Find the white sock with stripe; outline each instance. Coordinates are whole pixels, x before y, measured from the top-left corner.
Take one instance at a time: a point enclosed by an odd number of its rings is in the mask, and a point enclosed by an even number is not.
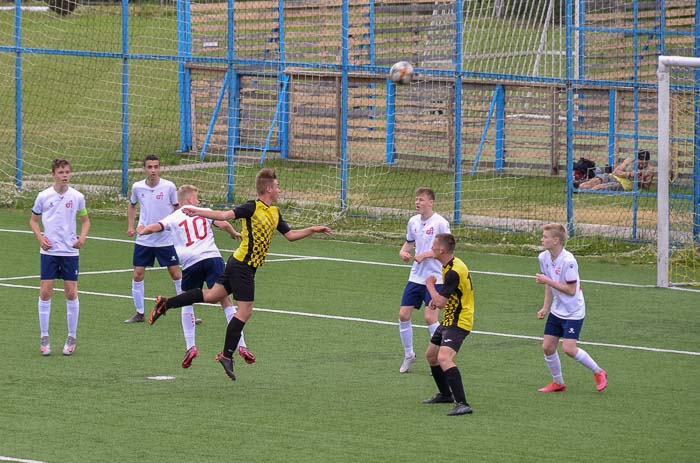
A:
[[[563,376],[561,370],[560,359],[557,352],[556,352],[550,356],[544,355],[545,361],[554,381],[559,384],[564,384]]]
[[[134,305],[137,312],[144,315],[144,295],[145,291],[144,286],[144,280],[138,282],[133,280],[132,281],[132,293]]]
[[[79,315],[79,299],[77,298],[73,300],[66,300],[67,314],[67,321],[68,335],[76,339],[77,331]]]
[[[51,308],[51,299],[44,301],[39,298],[38,307],[39,320],[40,326],[41,336],[43,337],[49,335],[49,324]]]

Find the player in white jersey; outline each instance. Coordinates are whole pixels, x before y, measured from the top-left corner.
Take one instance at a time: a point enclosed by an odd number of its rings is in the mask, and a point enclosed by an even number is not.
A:
[[[178,204],[176,187],[173,182],[160,178],[161,165],[158,156],[152,154],[146,156],[144,162],[144,169],[147,175],[146,179],[133,184],[127,212],[128,227],[127,234],[130,238],[136,234],[135,220],[137,204],[139,207],[139,219],[138,224],[152,224],[162,219],[171,213],[177,208]],[[181,280],[182,276],[177,255],[170,234],[158,234],[146,236],[137,236],[134,248],[133,263],[132,295],[136,313],[124,322],[129,323],[139,323],[144,321],[144,305],[145,291],[144,287],[145,269],[154,265],[156,258],[161,267],[167,267],[178,294],[181,292]]]
[[[137,229],[139,236],[152,236],[162,234],[171,234],[182,268],[182,290],[201,289],[205,281],[210,289],[225,270],[225,263],[214,240],[213,226],[223,230],[235,239],[240,239],[241,235],[232,226],[228,221],[216,221],[199,216],[189,217],[179,209],[157,222],[146,225],[141,224]],[[193,305],[182,307],[181,319],[186,345],[186,351],[182,364],[182,368],[189,368],[193,359],[199,356],[195,341],[195,319]],[[198,189],[192,185],[182,185],[178,191],[178,201],[181,206],[199,206]],[[219,300],[228,323],[237,311],[228,296]],[[239,355],[249,364],[255,362],[255,357],[247,348],[242,334],[238,345]]]
[[[64,294],[66,298],[68,334],[63,350],[64,355],[72,355],[76,345],[77,329],[79,313],[78,287],[77,283],[79,272],[79,251],[83,246],[90,228],[90,222],[86,208],[84,195],[68,185],[72,171],[69,161],[62,159],[55,159],[52,163],[53,186],[39,193],[32,208],[30,227],[39,242],[41,250],[40,290],[38,308],[41,335],[40,350],[42,355],[47,356],[51,353],[49,330],[51,303],[55,279],[64,279]],[[76,234],[76,222],[79,217],[81,223],[80,234]],[[39,224],[40,220],[43,227],[43,235]]]
[[[607,376],[605,371],[599,367],[587,352],[577,346],[585,315],[585,303],[581,288],[577,262],[574,256],[564,248],[567,236],[564,226],[560,224],[548,224],[543,226],[541,242],[544,251],[539,254],[538,259],[541,273],[536,273],[536,282],[545,286],[543,307],[537,312],[537,318],[542,319],[550,312],[544,329],[543,346],[545,360],[554,381],[538,391],[545,393],[565,391],[566,387],[561,370],[560,360],[557,351],[560,338],[563,338],[563,349],[565,353],[593,371],[598,391],[604,390],[607,385]]]
[[[409,371],[412,364],[416,362],[416,357],[413,346],[413,329],[411,319],[413,311],[425,304],[424,316],[431,338],[439,325],[438,310],[427,308],[431,298],[426,286],[426,280],[430,275],[435,276],[439,289],[442,283],[442,264],[433,256],[432,246],[434,238],[439,233],[450,233],[450,226],[446,219],[433,211],[435,192],[429,188],[421,187],[416,190],[415,197],[415,206],[418,214],[409,219],[407,227],[406,241],[401,248],[399,255],[404,262],[408,262],[411,258],[411,250],[415,249],[414,261],[403,294],[399,314],[399,332],[404,351],[404,359],[399,370],[401,374]]]

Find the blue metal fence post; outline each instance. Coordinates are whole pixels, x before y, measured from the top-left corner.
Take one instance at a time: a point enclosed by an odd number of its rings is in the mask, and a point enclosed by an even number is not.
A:
[[[349,59],[349,0],[342,0],[342,58],[341,81],[341,93],[340,154],[341,196],[340,201],[342,210],[345,211],[348,206],[347,202],[348,188],[348,129],[347,125],[348,121],[349,79],[348,73]]]
[[[694,69],[694,157],[693,178],[694,182],[693,195],[693,204],[695,220],[693,226],[693,234],[695,242],[700,242],[700,69]],[[695,11],[696,11],[694,32],[695,30],[694,53],[694,57],[700,57],[700,22],[696,12],[700,10],[700,0],[696,0],[696,4]]]
[[[461,199],[462,177],[462,77],[463,55],[462,47],[463,41],[463,2],[459,0],[455,2],[455,51],[454,62],[455,68],[454,117],[454,195],[454,210],[453,221],[454,225],[459,225],[461,221]]]
[[[566,87],[567,109],[566,118],[567,130],[566,143],[567,149],[566,172],[566,180],[567,184],[566,191],[567,220],[568,236],[574,236],[574,216],[573,193],[573,163],[574,149],[573,145],[574,111],[574,98],[573,73],[574,69],[573,56],[573,0],[567,0],[565,11],[566,45]]]
[[[121,100],[122,111],[121,132],[122,167],[121,190],[121,195],[126,196],[128,192],[128,172],[129,150],[129,65],[129,23],[128,0],[122,0],[121,11],[122,53]]]
[[[616,115],[616,89],[612,88],[609,91],[609,117],[608,140],[608,166],[615,166],[616,139],[615,137],[616,131],[615,121]]]
[[[278,0],[278,20],[279,30],[278,34],[279,42],[278,46],[279,60],[278,91],[281,93],[282,103],[280,116],[278,122],[278,139],[280,147],[280,155],[282,159],[287,159],[289,154],[289,126],[290,120],[289,116],[290,108],[290,93],[288,90],[290,76],[286,80],[284,77],[286,54],[285,45],[285,16],[284,18],[285,5],[284,0]]]
[[[227,52],[228,86],[227,149],[227,203],[233,203],[235,178],[235,150],[239,143],[239,110],[240,98],[239,91],[240,89],[239,76],[234,68],[235,51],[234,30],[235,32],[234,21],[235,17],[234,12],[234,0],[228,0],[227,14],[228,18],[227,25]]]
[[[23,136],[22,103],[22,63],[21,20],[21,0],[15,0],[15,16],[14,39],[16,49],[15,62],[15,140],[16,162],[15,184],[18,189],[22,189],[23,167],[23,153],[22,140]]]
[[[185,66],[185,61],[191,57],[192,46],[191,25],[190,4],[189,0],[176,0],[176,9],[178,24],[178,56],[179,60],[178,65],[180,112],[180,152],[187,152],[191,150],[192,144],[191,109],[191,70]]]
[[[637,171],[638,159],[636,154],[639,149],[639,60],[639,4],[637,0],[633,4],[633,60],[634,64],[633,69],[633,115],[634,137],[634,154],[633,159],[634,171],[633,183],[632,226],[632,239],[636,240],[637,236],[638,202],[639,204],[638,192]]]
[[[396,84],[388,78],[386,81],[386,163],[391,166],[395,161],[395,106]]]
[[[496,119],[495,132],[495,166],[496,172],[502,173],[504,169],[505,159],[505,87],[502,83],[497,86],[496,102],[495,115]]]

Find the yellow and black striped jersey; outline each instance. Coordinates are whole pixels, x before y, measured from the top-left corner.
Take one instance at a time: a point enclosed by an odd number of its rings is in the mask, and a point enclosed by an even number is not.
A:
[[[439,292],[443,296],[448,299],[444,308],[443,321],[443,326],[457,326],[465,330],[471,331],[473,326],[474,310],[474,298],[473,287],[470,273],[467,267],[461,259],[455,257],[442,267],[443,277],[443,285]]]
[[[242,219],[242,241],[238,248],[234,251],[233,256],[236,260],[256,268],[261,267],[264,263],[275,229],[284,235],[292,228],[285,222],[276,206],[269,206],[259,199],[249,201],[244,204],[233,209],[236,219]]]

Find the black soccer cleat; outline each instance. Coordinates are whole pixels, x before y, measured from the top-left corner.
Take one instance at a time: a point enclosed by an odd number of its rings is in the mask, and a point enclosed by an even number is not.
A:
[[[422,401],[423,404],[428,404],[449,403],[454,403],[454,398],[450,395],[445,395],[439,392],[430,398]]]
[[[155,301],[155,305],[150,314],[148,322],[149,322],[149,325],[154,325],[155,321],[166,313],[167,309],[166,305],[168,298],[161,296],[157,296]]]
[[[448,411],[447,416],[455,416],[467,414],[472,414],[473,410],[472,409],[468,404],[464,403],[457,403],[453,409],[449,412]]]
[[[221,364],[226,374],[232,381],[236,381],[236,377],[234,371],[234,364],[233,359],[224,357],[222,352],[219,352],[216,356],[216,360]]]

